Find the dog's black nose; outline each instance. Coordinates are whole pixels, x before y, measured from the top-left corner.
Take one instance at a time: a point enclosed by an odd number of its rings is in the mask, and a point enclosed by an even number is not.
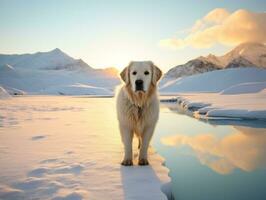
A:
[[[135,81],[136,85],[142,85],[143,84],[143,80],[137,80]]]
[[[141,79],[135,81],[136,86],[136,90],[139,91],[139,90],[143,90],[143,80],[139,80]]]

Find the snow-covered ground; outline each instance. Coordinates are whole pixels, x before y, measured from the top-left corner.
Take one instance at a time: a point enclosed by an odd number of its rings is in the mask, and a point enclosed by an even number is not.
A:
[[[266,69],[248,68],[238,68],[236,69],[230,69],[215,71],[174,80],[165,81],[161,86],[161,94],[170,94],[176,96],[178,105],[185,109],[192,111],[196,117],[203,118],[211,118],[215,117],[224,118],[266,119]]]
[[[55,200],[106,199],[168,199],[162,191],[170,190],[166,183],[170,181],[167,168],[162,165],[163,159],[151,149],[150,154],[150,166],[141,167],[136,165],[132,167],[124,167],[120,165],[123,151],[115,113],[115,106],[113,98],[93,98],[58,96],[25,96],[0,100],[0,199],[8,199],[12,200],[21,199],[51,199]]]

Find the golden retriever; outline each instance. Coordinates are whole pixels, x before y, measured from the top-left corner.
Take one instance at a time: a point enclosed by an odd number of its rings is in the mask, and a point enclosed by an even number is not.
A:
[[[161,70],[150,61],[134,61],[129,64],[120,74],[121,77],[125,84],[122,87],[119,91],[117,95],[117,114],[121,136],[122,141],[124,145],[124,158],[121,164],[127,166],[133,165],[132,156],[132,142],[134,134],[139,138],[139,156],[138,165],[148,165],[147,152],[151,138],[152,137],[159,114],[159,101],[157,95],[157,81],[161,78],[162,74]]]

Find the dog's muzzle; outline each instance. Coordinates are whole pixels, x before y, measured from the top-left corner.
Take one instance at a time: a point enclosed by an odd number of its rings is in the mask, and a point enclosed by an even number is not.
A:
[[[135,89],[136,87],[136,91],[144,91],[143,80],[139,80],[141,79],[135,81],[135,87],[136,85]]]

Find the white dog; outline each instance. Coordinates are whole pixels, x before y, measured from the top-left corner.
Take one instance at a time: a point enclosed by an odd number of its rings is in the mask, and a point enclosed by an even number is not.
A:
[[[141,62],[131,62],[128,67],[123,70],[120,75],[125,84],[120,90],[117,96],[117,113],[122,141],[124,145],[124,158],[121,164],[127,166],[133,165],[132,158],[132,142],[134,134],[135,133],[139,139],[139,165],[148,165],[147,152],[151,138],[152,137],[159,114],[159,101],[157,95],[157,83],[160,78],[162,74],[161,70],[157,67],[150,61],[145,61]]]

